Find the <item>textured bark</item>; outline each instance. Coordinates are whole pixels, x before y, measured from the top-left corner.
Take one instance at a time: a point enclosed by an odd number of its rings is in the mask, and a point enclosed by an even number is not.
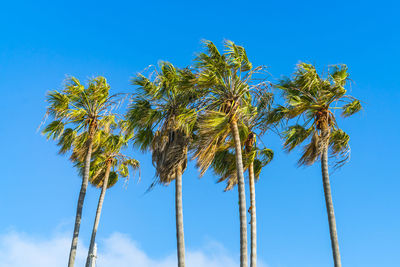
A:
[[[328,167],[328,149],[327,145],[325,145],[322,152],[321,161],[321,165],[323,181],[324,192],[327,211],[329,224],[331,243],[335,267],[341,267],[341,262],[339,248],[338,238],[337,234],[335,217],[330,185]]]
[[[92,150],[93,143],[92,142],[92,138],[89,138],[87,142],[87,153],[85,158],[84,175],[82,181],[77,207],[74,230],[73,235],[69,256],[68,267],[73,267],[75,263],[76,252],[77,248],[80,226],[84,201],[88,184],[90,165]]]
[[[231,130],[235,145],[235,149],[236,163],[238,182],[239,204],[240,226],[240,267],[248,267],[247,250],[247,229],[246,206],[245,186],[244,177],[244,173],[242,157],[242,148],[237,124],[236,120],[231,123]]]
[[[176,174],[175,184],[176,188],[175,189],[175,198],[176,220],[176,226],[177,246],[178,267],[184,267],[185,265],[185,252],[184,235],[183,218],[182,195],[182,171],[179,167]]]
[[[250,207],[251,223],[250,221],[251,227],[251,251],[250,266],[252,267],[256,267],[257,265],[257,237],[256,216],[256,210],[255,189],[255,184],[254,169],[254,165],[252,161],[249,167],[249,179],[250,201]]]
[[[96,236],[99,223],[103,204],[106,192],[108,186],[109,176],[111,168],[111,161],[107,162],[107,168],[105,173],[104,178],[103,184],[99,199],[95,218],[94,225],[92,231],[91,239],[86,263],[86,267],[89,267],[90,261],[92,259],[90,259],[94,249]]]

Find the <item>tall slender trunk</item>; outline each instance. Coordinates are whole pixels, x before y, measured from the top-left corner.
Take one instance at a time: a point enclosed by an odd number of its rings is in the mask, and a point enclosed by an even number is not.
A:
[[[77,207],[74,230],[73,235],[69,256],[68,267],[73,267],[75,263],[76,252],[77,248],[80,226],[84,201],[88,184],[90,165],[92,150],[93,143],[92,141],[92,137],[89,137],[87,143],[87,153],[85,158],[84,175],[82,181]]]
[[[341,262],[339,248],[338,238],[337,234],[335,217],[330,185],[328,167],[328,147],[329,146],[325,145],[322,152],[321,163],[322,174],[325,199],[328,217],[330,233],[331,243],[334,261],[334,267],[341,267]]]
[[[106,192],[108,186],[109,176],[111,168],[111,161],[110,161],[108,162],[107,163],[107,168],[105,173],[104,178],[103,184],[98,203],[95,219],[92,232],[91,239],[86,262],[86,267],[89,267],[90,262],[93,255],[94,245],[95,247],[95,241],[101,213],[104,200]]]
[[[175,198],[176,220],[176,226],[177,246],[178,267],[184,267],[185,265],[185,252],[184,235],[183,218],[182,195],[182,171],[179,167],[176,174],[175,184],[176,188],[175,189]]]
[[[235,145],[236,166],[237,170],[238,183],[239,203],[240,225],[240,267],[248,267],[247,248],[247,229],[246,206],[245,184],[244,179],[244,173],[242,157],[242,149],[237,123],[236,121],[231,121],[231,130]]]
[[[257,265],[257,237],[256,216],[256,210],[255,189],[255,185],[254,168],[254,164],[255,163],[251,162],[248,170],[249,172],[249,181],[250,199],[250,203],[251,207],[250,211],[251,219],[251,257],[250,266],[252,267],[256,267]]]

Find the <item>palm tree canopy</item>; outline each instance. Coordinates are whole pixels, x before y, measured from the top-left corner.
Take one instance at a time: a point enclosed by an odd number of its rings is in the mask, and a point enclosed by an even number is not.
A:
[[[188,107],[196,97],[196,93],[190,85],[190,80],[195,79],[190,69],[179,69],[167,62],[160,62],[160,72],[156,69],[147,77],[141,74],[137,75],[132,81],[133,85],[138,86],[138,92],[133,95],[133,101],[128,108],[126,118],[128,122],[128,128],[136,132],[134,142],[142,151],[151,150],[153,163],[156,169],[156,181],[164,184],[168,184],[175,179],[177,170],[184,171],[187,165],[187,153],[190,136],[190,132],[194,122],[187,124],[181,123],[181,117],[189,117],[194,112]]]
[[[196,59],[196,66],[198,70],[196,83],[196,87],[207,91],[202,100],[203,106],[198,118],[196,135],[194,147],[194,156],[197,160],[197,165],[202,176],[212,163],[217,152],[231,147],[233,142],[230,137],[230,123],[234,121],[238,122],[241,137],[245,138],[248,134],[248,129],[244,122],[248,120],[257,113],[257,109],[252,104],[252,99],[251,90],[260,87],[264,83],[254,84],[253,79],[255,75],[262,72],[264,68],[261,66],[254,68],[248,58],[245,48],[237,45],[231,41],[225,41],[225,46],[224,53],[220,53],[216,46],[210,41],[204,41],[205,52],[199,54]]]
[[[219,178],[218,182],[222,182],[225,181],[226,183],[225,191],[231,190],[238,183],[236,165],[236,161],[234,151],[231,149],[227,150],[220,150],[216,153],[213,161],[211,166],[214,172]],[[254,165],[254,173],[255,179],[259,179],[262,168],[266,166],[273,158],[274,152],[270,149],[261,149],[255,147],[249,152],[243,151],[243,164],[245,172],[249,167],[252,161]]]
[[[109,164],[111,169],[107,188],[110,188],[118,182],[119,176],[124,178],[129,177],[129,169],[134,170],[138,170],[140,165],[138,161],[125,155],[121,151],[122,149],[127,147],[129,141],[132,137],[132,134],[128,135],[120,134],[110,134],[102,140],[98,150],[93,155],[90,171],[90,183],[97,188],[102,188],[105,174]],[[83,176],[83,169],[81,166],[80,171]],[[83,165],[80,162],[79,165]]]
[[[335,115],[335,110],[341,110],[342,117],[349,117],[362,109],[361,104],[359,100],[347,94],[346,86],[349,80],[348,68],[344,65],[335,65],[329,68],[327,77],[323,77],[318,74],[316,69],[313,65],[304,63],[299,63],[292,79],[283,80],[277,87],[283,91],[283,96],[285,100],[285,105],[279,106],[270,113],[267,119],[267,124],[277,123],[283,119],[290,120],[296,118],[297,123],[289,127],[284,133],[284,148],[289,152],[299,145],[307,141],[307,143],[304,147],[303,153],[299,161],[299,165],[311,165],[320,157],[323,145],[329,146],[330,154],[336,158],[336,164],[340,165],[346,162],[349,156],[349,137],[344,131],[339,128]]]
[[[84,144],[90,136],[93,140],[94,147],[100,143],[101,135],[98,129],[102,129],[108,132],[115,124],[115,116],[112,112],[116,104],[114,100],[115,96],[110,96],[109,93],[110,86],[104,77],[100,76],[89,81],[86,87],[80,83],[78,79],[71,77],[67,79],[64,88],[60,91],[55,90],[48,92],[47,97],[48,105],[46,115],[52,116],[53,120],[45,128],[42,132],[50,139],[58,140],[58,145],[60,148],[59,153],[64,154],[72,149],[72,147],[80,147],[84,150],[76,154],[83,158],[85,153],[85,147],[81,145]]]

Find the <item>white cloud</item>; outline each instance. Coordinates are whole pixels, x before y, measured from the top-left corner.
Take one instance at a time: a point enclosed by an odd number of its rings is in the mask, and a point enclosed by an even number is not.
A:
[[[68,248],[70,245],[70,239],[63,235],[57,235],[49,239],[43,239],[16,232],[10,232],[10,233],[0,236],[0,267],[48,267],[53,266],[53,267],[66,265],[65,261],[68,255]],[[77,258],[78,260],[82,261],[83,257],[82,253],[78,253]]]
[[[50,267],[65,266],[67,261],[70,243],[70,239],[69,235],[58,234],[46,239],[35,237],[17,232],[10,232],[0,236],[0,267]],[[97,267],[177,267],[175,253],[163,259],[153,259],[140,249],[139,245],[127,236],[119,233],[114,233],[109,237],[101,241],[97,263]],[[237,259],[235,259],[225,250],[223,246],[215,242],[211,242],[199,250],[189,250],[186,255],[187,267],[238,267]],[[85,260],[87,248],[79,244],[76,262],[76,266],[83,266]],[[259,267],[266,267],[265,264],[259,263]]]

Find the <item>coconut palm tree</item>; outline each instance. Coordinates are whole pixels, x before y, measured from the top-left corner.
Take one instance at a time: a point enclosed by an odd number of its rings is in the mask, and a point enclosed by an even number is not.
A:
[[[60,154],[64,154],[73,149],[75,150],[75,155],[81,157],[84,164],[84,172],[78,202],[75,223],[68,264],[69,267],[74,266],[83,206],[88,182],[91,157],[93,151],[100,140],[99,129],[108,130],[116,117],[111,112],[114,106],[114,96],[110,96],[109,91],[110,87],[104,77],[99,77],[89,80],[87,87],[81,84],[78,79],[71,77],[67,79],[64,88],[60,91],[55,90],[47,93],[47,101],[49,105],[47,108],[47,116],[51,116],[53,120],[47,125],[43,131],[47,138],[58,140],[58,146],[60,146]]]
[[[194,156],[197,160],[197,164],[200,170],[202,176],[214,160],[216,153],[230,142],[234,143],[236,168],[238,184],[240,224],[240,245],[241,243],[240,257],[241,267],[247,267],[247,238],[246,205],[242,148],[243,145],[241,141],[240,135],[247,135],[246,131],[247,127],[241,127],[252,109],[251,103],[252,99],[251,94],[251,88],[256,86],[253,83],[253,75],[261,71],[263,67],[254,68],[248,58],[244,48],[235,44],[230,41],[225,41],[225,50],[222,55],[215,45],[210,41],[205,41],[205,52],[199,54],[196,59],[197,75],[197,87],[208,91],[202,101],[203,111],[199,113],[197,124],[196,138],[194,148],[195,152]],[[245,130],[241,134],[239,129]]]
[[[102,207],[105,196],[106,190],[116,184],[120,176],[125,178],[129,176],[129,168],[136,171],[139,167],[139,162],[121,153],[121,150],[127,146],[129,141],[132,137],[132,135],[128,135],[118,134],[120,135],[109,134],[101,143],[99,149],[94,153],[90,171],[90,183],[94,186],[101,189],[92,232],[88,254],[86,263],[86,267],[89,267],[93,253],[98,226],[99,224]],[[83,174],[83,168],[81,168],[82,172]]]
[[[291,126],[284,133],[284,147],[287,151],[291,151],[300,144],[305,143],[304,149],[298,163],[301,165],[312,165],[316,160],[321,160],[322,178],[330,232],[331,241],[334,263],[335,267],[340,267],[341,263],[336,225],[329,178],[328,165],[328,159],[329,153],[336,161],[336,167],[340,166],[348,160],[349,154],[349,137],[344,131],[339,128],[335,115],[335,110],[341,110],[342,117],[348,117],[361,110],[361,106],[360,101],[348,95],[346,87],[349,74],[346,65],[336,65],[329,68],[327,78],[318,74],[316,69],[313,65],[304,63],[299,63],[292,79],[283,80],[278,87],[282,90],[286,104],[278,107],[271,113],[268,119],[268,123],[275,123],[282,119],[295,120],[296,124]]]
[[[147,77],[141,74],[133,79],[133,85],[138,86],[138,91],[133,96],[133,102],[128,108],[126,117],[130,129],[135,130],[135,135],[134,142],[143,151],[151,150],[152,154],[152,162],[156,169],[156,178],[151,187],[158,183],[165,185],[169,184],[175,180],[175,201],[176,223],[178,267],[185,267],[185,254],[183,220],[182,193],[182,175],[187,166],[187,155],[189,142],[191,137],[188,125],[183,125],[178,117],[192,111],[190,111],[189,106],[195,97],[195,94],[191,87],[186,87],[187,80],[194,78],[192,73],[187,69],[177,69],[171,63],[165,62],[160,62],[160,71],[156,70]]]

